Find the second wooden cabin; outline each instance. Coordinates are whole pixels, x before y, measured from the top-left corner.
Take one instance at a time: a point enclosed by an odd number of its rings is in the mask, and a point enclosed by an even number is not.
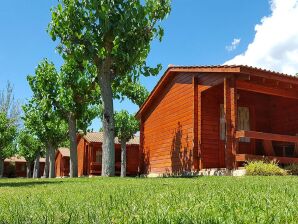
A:
[[[103,132],[90,132],[85,135],[78,138],[78,176],[101,175],[102,153]],[[139,137],[135,137],[128,142],[127,143],[127,176],[135,176],[138,174],[139,158]],[[117,138],[115,138],[115,171],[116,175],[120,175],[121,155],[121,146]]]

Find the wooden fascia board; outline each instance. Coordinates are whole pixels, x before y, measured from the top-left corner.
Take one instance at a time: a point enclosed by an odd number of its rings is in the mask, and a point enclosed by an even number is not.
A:
[[[298,78],[284,75],[276,74],[272,72],[266,71],[257,70],[252,68],[242,67],[241,66],[240,73],[249,75],[253,76],[260,77],[267,79],[272,79],[278,81],[293,84],[297,84],[298,86]]]
[[[237,85],[237,89],[254,92],[270,95],[277,96],[294,99],[298,99],[298,91],[280,89],[257,84],[241,81],[237,80],[236,87]]]

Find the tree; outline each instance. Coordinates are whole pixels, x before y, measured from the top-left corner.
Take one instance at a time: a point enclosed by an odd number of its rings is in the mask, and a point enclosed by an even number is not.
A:
[[[33,97],[28,103],[23,106],[24,114],[23,118],[25,127],[33,134],[38,138],[41,143],[46,147],[46,158],[45,171],[44,176],[52,178],[55,177],[55,151],[60,145],[64,143],[67,138],[67,125],[64,120],[59,117],[56,111],[46,109],[39,104],[43,103],[40,100]]]
[[[31,85],[35,86],[35,92],[39,95],[47,98],[46,102],[47,108],[54,107],[58,115],[68,123],[68,128],[70,147],[70,177],[78,177],[77,154],[77,132],[79,129],[85,131],[93,119],[97,116],[98,112],[97,104],[99,103],[98,98],[99,88],[95,81],[96,75],[94,75],[94,70],[87,61],[71,58],[69,57],[65,62],[60,71],[58,73],[53,63],[47,60],[43,60],[36,71],[35,76],[29,76],[29,78]],[[49,87],[48,87],[49,83],[53,84]]]
[[[59,77],[57,72],[53,63],[49,63],[47,60],[43,60],[37,67],[35,71],[35,75],[26,77],[33,92],[33,97],[23,108],[25,115],[23,118],[26,128],[36,135],[41,142],[46,146],[46,160],[45,175],[51,177],[49,178],[55,177],[55,151],[61,143],[63,143],[67,137],[67,123],[61,118],[56,106],[52,104],[52,100],[51,95],[59,96],[59,94],[56,83]]]
[[[77,152],[77,134],[78,130],[82,130],[85,132],[92,121],[98,115],[99,91],[98,85],[93,80],[97,77],[94,74],[94,70],[87,61],[77,60],[68,58],[65,62],[61,69],[61,71],[58,75],[58,81],[56,84],[57,91],[51,91],[47,93],[51,97],[52,103],[57,109],[60,116],[68,122],[68,126],[70,146],[70,177],[78,177]],[[54,93],[57,92],[58,96]]]
[[[16,136],[20,112],[18,102],[14,98],[13,89],[12,85],[8,82],[5,90],[0,91],[0,177],[3,177],[4,159],[5,159],[14,155],[15,151],[15,147],[14,142]]]
[[[10,82],[7,82],[6,89],[1,91],[0,96],[0,113],[5,113],[8,119],[11,119],[9,120],[17,126],[20,118],[20,107],[18,102],[14,99],[13,88],[13,87]]]
[[[14,142],[17,132],[17,127],[13,122],[12,120],[8,118],[6,113],[2,112],[0,112],[0,177],[3,177],[4,165],[4,160],[9,157],[13,156],[15,152]]]
[[[27,173],[27,178],[31,178],[32,176],[31,170],[33,162],[37,158],[39,159],[42,148],[42,144],[41,143],[36,136],[33,135],[29,130],[25,129],[24,129],[19,132],[17,140],[18,149],[18,153],[19,155],[24,157],[26,161]]]
[[[121,144],[121,177],[125,177],[126,175],[126,143],[132,138],[133,138],[135,133],[139,130],[139,123],[136,119],[134,115],[130,114],[125,110],[121,110],[120,112],[116,112],[115,115],[115,135],[119,140]]]
[[[146,0],[143,5],[141,0],[120,0],[116,1],[104,0],[85,0],[81,1],[77,0],[61,0],[57,7],[52,9],[52,20],[49,26],[49,33],[54,41],[59,38],[60,42],[58,49],[64,58],[71,56],[82,57],[87,60],[95,66],[99,84],[103,108],[103,114],[102,118],[103,126],[103,147],[102,176],[113,176],[115,172],[114,162],[114,121],[113,96],[112,85],[117,86],[125,78],[134,82],[139,79],[140,73],[146,76],[155,75],[160,71],[160,66],[153,69],[149,68],[146,64],[146,59],[150,49],[150,43],[156,36],[161,40],[163,33],[163,29],[156,24],[165,18],[170,11],[170,0]]]

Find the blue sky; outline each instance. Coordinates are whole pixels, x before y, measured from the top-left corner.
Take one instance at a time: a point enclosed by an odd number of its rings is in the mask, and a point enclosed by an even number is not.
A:
[[[151,91],[169,64],[180,65],[206,65],[221,64],[246,51],[249,44],[253,42],[255,35],[255,25],[259,23],[264,16],[268,16],[271,13],[269,0],[173,0],[172,5],[172,11],[168,18],[162,23],[165,30],[165,35],[162,42],[154,41],[152,44],[152,49],[147,61],[149,65],[155,66],[158,63],[162,63],[163,69],[157,77],[143,78],[141,80],[144,85]],[[46,29],[51,17],[50,9],[57,1],[26,0],[28,1],[17,0],[1,1],[0,12],[0,90],[5,87],[7,80],[11,81],[15,88],[15,97],[24,103],[32,94],[26,79],[26,75],[34,73],[34,70],[41,59],[47,58],[53,61],[58,68],[63,62],[55,49],[56,43],[53,43],[46,31]],[[115,108],[118,110],[122,108],[128,109],[131,112],[136,112],[138,108],[127,101],[120,103],[115,101]],[[96,119],[91,126],[94,130],[98,130],[100,126],[100,122]],[[235,46],[231,48],[234,38]]]

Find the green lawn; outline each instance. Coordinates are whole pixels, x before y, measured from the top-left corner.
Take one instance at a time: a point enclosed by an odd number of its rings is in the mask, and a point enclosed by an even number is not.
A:
[[[60,179],[47,180],[7,179],[0,180],[0,223],[298,223],[298,177],[290,176],[286,177],[209,177],[187,178],[158,178],[154,179],[130,178],[123,179],[117,178],[98,178]]]

